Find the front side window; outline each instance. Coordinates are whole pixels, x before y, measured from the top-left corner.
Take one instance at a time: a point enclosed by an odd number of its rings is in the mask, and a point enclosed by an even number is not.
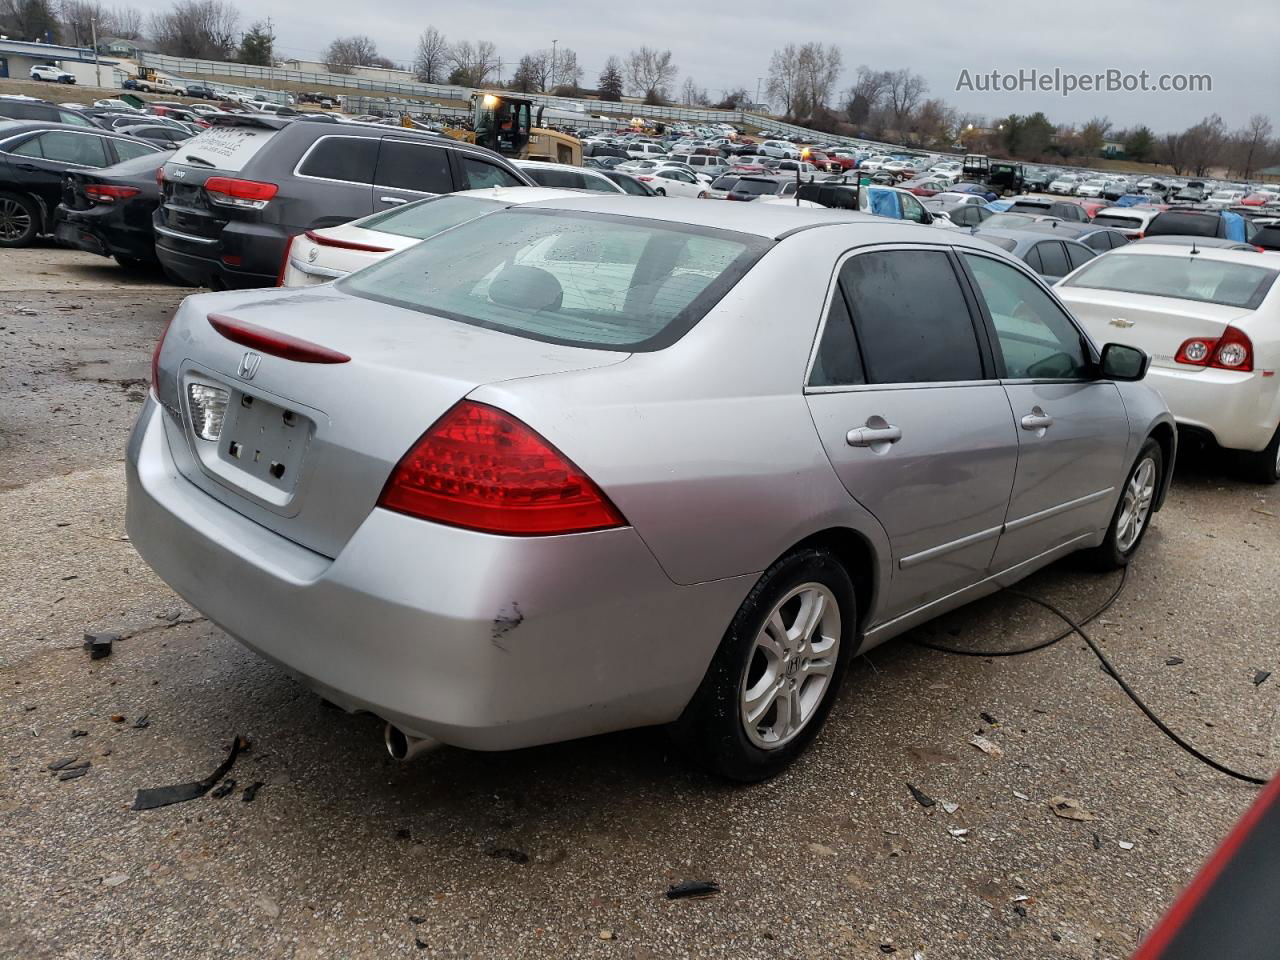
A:
[[[840,280],[847,294],[868,383],[881,384],[982,380],[983,372],[977,338],[967,304],[949,257],[941,251],[877,251],[852,257],[841,270]]]
[[[1009,379],[1086,379],[1090,374],[1091,366],[1080,333],[1061,309],[1036,283],[1016,268],[989,258],[966,253],[965,257],[993,322]]]
[[[525,185],[506,170],[496,165],[469,155],[462,155],[461,160],[463,184],[459,189],[477,189],[495,187],[521,186]]]
[[[759,237],[637,218],[516,208],[476,219],[338,281],[341,289],[355,295],[536,340],[604,349],[654,350],[673,342],[700,320],[772,244]]]

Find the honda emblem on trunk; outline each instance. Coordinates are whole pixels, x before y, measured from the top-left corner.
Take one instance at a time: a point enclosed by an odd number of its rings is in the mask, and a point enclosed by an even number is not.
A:
[[[245,380],[251,380],[255,375],[261,360],[261,356],[254,352],[246,352],[240,362],[237,373],[239,377]]]

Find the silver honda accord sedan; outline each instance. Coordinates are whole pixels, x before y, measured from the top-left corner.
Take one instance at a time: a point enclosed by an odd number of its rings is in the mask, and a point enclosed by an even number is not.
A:
[[[1127,563],[1168,490],[1176,443],[1173,419],[1157,393],[1142,384],[1148,358],[1134,347],[1095,345],[1033,272],[979,239],[854,213],[626,197],[586,198],[509,208],[470,222],[329,285],[194,295],[181,305],[155,352],[152,391],[129,442],[128,532],[143,557],[175,590],[234,637],[343,707],[381,715],[395,756],[438,742],[480,750],[508,749],[637,726],[667,724],[693,756],[729,778],[754,781],[781,771],[819,732],[854,655],[1079,549],[1104,568]]]

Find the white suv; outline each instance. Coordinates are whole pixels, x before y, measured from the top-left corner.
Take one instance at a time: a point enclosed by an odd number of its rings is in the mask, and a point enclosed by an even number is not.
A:
[[[30,70],[31,80],[75,84],[76,80],[74,75],[52,65],[33,65]]]

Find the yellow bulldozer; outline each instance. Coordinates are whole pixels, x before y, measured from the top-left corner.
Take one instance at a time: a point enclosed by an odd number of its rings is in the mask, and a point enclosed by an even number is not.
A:
[[[540,126],[543,107],[534,108],[532,100],[504,92],[482,92],[472,95],[472,130],[449,129],[445,132],[454,138],[486,147],[511,158],[581,165],[582,153],[581,143],[576,137]]]

